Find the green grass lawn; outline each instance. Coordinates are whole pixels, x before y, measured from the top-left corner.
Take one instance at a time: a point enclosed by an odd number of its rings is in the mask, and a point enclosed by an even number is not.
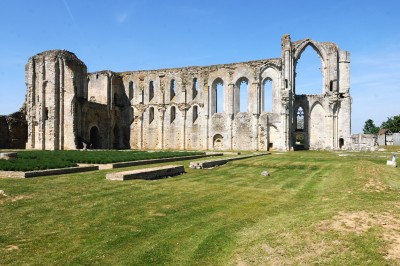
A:
[[[34,151],[18,151],[18,155],[17,159],[9,160],[0,160],[0,170],[9,171],[26,171],[61,168],[77,166],[78,163],[95,164],[113,163],[120,162],[154,159],[185,156],[203,154],[199,152],[163,151],[155,152],[137,151],[131,150],[127,151],[107,150],[109,151],[99,150],[91,150],[83,151],[79,150],[59,151],[44,151],[40,150]]]
[[[0,265],[94,265],[308,265],[312,264],[335,265],[399,265],[400,261],[400,169],[385,166],[390,153],[350,153],[350,157],[331,152],[300,151],[280,153],[232,162],[210,170],[193,170],[188,167],[189,161],[185,161],[186,174],[170,178],[152,181],[138,180],[120,182],[106,180],[104,174],[121,170],[115,169],[85,173],[24,179],[0,179],[0,188],[7,196],[0,196]],[[272,175],[265,178],[259,174],[267,169]]]

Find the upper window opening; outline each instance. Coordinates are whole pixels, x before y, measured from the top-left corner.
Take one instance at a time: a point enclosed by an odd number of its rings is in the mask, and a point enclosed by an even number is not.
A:
[[[149,86],[149,101],[151,101],[154,97],[154,85],[153,81],[150,81]]]
[[[132,81],[130,81],[129,84],[129,100],[132,100],[134,96],[134,86]]]
[[[211,115],[215,113],[220,113],[224,111],[223,106],[223,96],[224,90],[223,81],[221,78],[217,78],[212,84],[211,88],[210,89],[210,111]]]
[[[239,94],[235,93],[234,95],[234,99],[235,103],[239,102],[240,110],[240,112],[247,112],[248,110],[248,81],[246,78],[242,78],[240,81],[239,88],[240,92]],[[240,95],[239,96],[239,97],[236,96]]]
[[[268,78],[264,80],[262,94],[263,92],[262,99],[262,111],[265,112],[272,112],[272,80]]]
[[[172,78],[170,85],[170,100],[171,100],[175,97],[176,93],[175,91],[176,87],[176,81],[173,79]]]
[[[197,78],[194,78],[193,81],[192,94],[193,92],[192,99],[193,99],[197,96],[198,92],[198,82]]]
[[[301,54],[301,58],[299,58],[296,65],[295,86],[295,92],[297,95],[304,94],[321,94],[323,91],[323,68],[320,57],[310,44]]]

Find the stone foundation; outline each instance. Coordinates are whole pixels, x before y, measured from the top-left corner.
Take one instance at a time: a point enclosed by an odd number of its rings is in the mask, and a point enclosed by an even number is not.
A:
[[[110,173],[106,175],[106,179],[111,180],[116,180],[121,181],[135,179],[142,179],[149,180],[160,179],[171,176],[179,175],[185,173],[184,166],[180,165],[169,165],[165,166],[150,168],[140,169],[114,173]]]

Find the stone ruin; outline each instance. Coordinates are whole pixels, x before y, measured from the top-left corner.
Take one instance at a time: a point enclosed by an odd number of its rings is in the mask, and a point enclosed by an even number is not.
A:
[[[4,149],[25,149],[27,139],[27,135],[28,127],[25,115],[25,109],[23,106],[19,111],[5,116],[0,114],[0,148]]]
[[[229,64],[140,71],[119,72],[105,71],[87,73],[87,66],[74,54],[65,50],[51,50],[40,53],[30,58],[26,66],[26,80],[27,90],[26,99],[28,131],[27,148],[57,150],[82,148],[86,146],[93,149],[148,149],[215,150],[248,150],[339,149],[351,148],[351,140],[350,53],[339,49],[336,44],[305,39],[292,42],[289,35],[283,35],[281,44],[282,48],[281,58],[267,59]],[[296,95],[296,65],[303,51],[311,45],[322,61],[323,91],[316,95]],[[264,108],[264,98],[272,103],[272,110],[268,113]],[[268,81],[272,83],[272,92],[266,95],[265,85]],[[246,105],[245,111],[239,108]]]

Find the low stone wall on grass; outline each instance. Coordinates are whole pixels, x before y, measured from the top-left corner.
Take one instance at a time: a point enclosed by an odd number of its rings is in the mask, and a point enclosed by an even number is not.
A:
[[[106,174],[106,179],[110,180],[125,181],[123,180],[139,179],[150,180],[166,178],[166,177],[179,175],[185,172],[183,165],[170,165],[166,166],[157,167],[141,169],[126,171]]]
[[[0,178],[27,178],[43,176],[56,175],[75,173],[82,172],[99,170],[99,166],[95,166],[91,165],[93,166],[73,167],[66,168],[52,169],[43,170],[29,171],[24,172],[22,171],[0,171]]]
[[[224,159],[210,160],[206,161],[190,162],[190,163],[189,167],[193,169],[205,169],[210,168],[221,165],[225,164],[228,162],[232,161],[245,159],[253,157],[267,155],[271,153],[263,153],[261,154],[257,154],[247,155],[235,157],[228,158]]]

